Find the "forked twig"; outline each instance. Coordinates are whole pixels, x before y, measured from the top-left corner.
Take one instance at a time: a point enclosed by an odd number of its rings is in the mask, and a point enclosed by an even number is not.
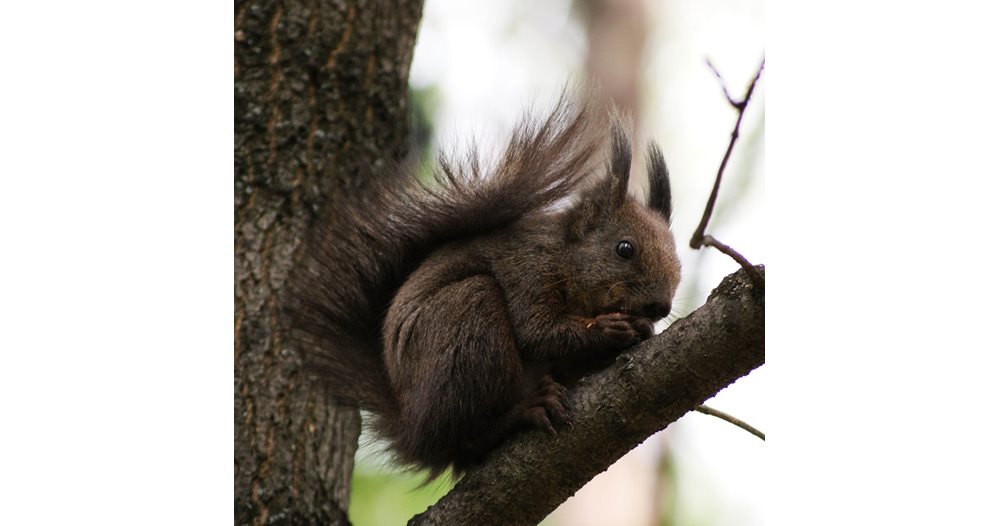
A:
[[[749,432],[762,440],[765,440],[765,434],[752,426],[728,414],[705,405],[699,405],[694,409],[698,412],[719,418],[737,426]]]
[[[712,71],[719,83],[725,96],[732,106],[738,110],[743,106],[748,99],[749,95],[744,98],[744,103],[742,104],[733,99],[728,90],[719,72],[709,59],[706,58],[706,63]],[[752,90],[754,86],[750,85],[750,90]],[[759,78],[760,69],[757,73]]]
[[[725,96],[731,105],[738,110],[738,117],[731,133],[731,137],[728,147],[720,164],[712,191],[707,202],[703,216],[690,241],[691,248],[698,249],[704,246],[713,246],[737,261],[748,274],[756,286],[763,286],[763,278],[749,262],[735,250],[712,237],[705,235],[705,230],[712,214],[720,190],[722,176],[730,158],[739,134],[739,129],[747,106],[764,67],[763,58],[755,76],[748,86],[742,100],[737,101],[730,95],[718,71],[710,61],[706,61],[709,67],[719,81]]]
[[[743,256],[731,247],[719,241],[711,235],[705,235],[703,238],[703,246],[711,246],[729,256],[740,264],[743,269],[747,272],[751,280],[755,286],[764,286],[764,281],[755,267]]]

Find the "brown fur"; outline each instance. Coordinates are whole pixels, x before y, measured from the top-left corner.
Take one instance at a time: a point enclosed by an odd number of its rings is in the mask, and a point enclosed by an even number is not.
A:
[[[551,431],[570,420],[563,380],[608,364],[621,350],[652,335],[652,322],[666,315],[679,280],[679,264],[669,224],[670,194],[665,164],[656,146],[650,146],[651,207],[641,204],[627,194],[632,149],[620,122],[611,123],[611,159],[595,183],[587,187],[598,167],[608,123],[590,109],[563,99],[548,117],[538,122],[527,120],[517,128],[497,165],[483,170],[473,152],[464,164],[442,163],[432,184],[423,185],[401,172],[381,183],[378,191],[353,202],[341,201],[311,242],[305,260],[293,276],[288,310],[292,330],[307,364],[335,398],[372,411],[375,430],[390,441],[399,459],[406,464],[431,468],[434,475],[453,465],[458,471],[484,458],[496,445],[521,428],[538,427]],[[622,239],[634,246],[632,259],[622,259],[615,250]],[[553,205],[571,199],[562,209]]]

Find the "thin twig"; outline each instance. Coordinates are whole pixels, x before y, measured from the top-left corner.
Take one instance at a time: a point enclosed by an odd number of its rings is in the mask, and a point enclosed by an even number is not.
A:
[[[752,426],[728,414],[705,405],[700,405],[694,408],[698,412],[719,418],[737,426],[749,432],[762,440],[765,440],[765,434]]]
[[[740,109],[742,103],[735,101],[729,93],[724,81],[722,78],[720,73],[712,63],[710,59],[706,58],[706,62],[707,66],[711,69],[718,81],[722,89],[725,96],[733,107],[738,110]],[[745,97],[744,102],[745,104],[746,99]]]
[[[704,245],[705,230],[712,213],[717,199],[723,173],[728,162],[739,134],[739,129],[747,106],[751,96],[764,67],[764,61],[762,60],[755,77],[750,83],[742,100],[737,102],[731,98],[717,71],[709,61],[709,65],[722,84],[724,93],[731,105],[738,110],[738,118],[731,134],[731,140],[720,164],[712,191],[709,198],[702,218],[690,242],[691,248],[697,249]]]
[[[703,239],[704,246],[712,246],[730,257],[740,264],[743,269],[747,272],[754,285],[758,287],[763,286],[764,282],[763,278],[754,266],[744,257],[738,252],[731,247],[719,241],[711,235],[705,235]]]

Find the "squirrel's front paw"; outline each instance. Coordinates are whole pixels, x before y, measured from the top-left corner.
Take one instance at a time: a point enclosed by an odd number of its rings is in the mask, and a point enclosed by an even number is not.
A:
[[[639,317],[623,313],[599,314],[588,327],[599,332],[603,338],[616,348],[623,348],[633,345],[651,337],[653,332],[653,323],[647,318]]]

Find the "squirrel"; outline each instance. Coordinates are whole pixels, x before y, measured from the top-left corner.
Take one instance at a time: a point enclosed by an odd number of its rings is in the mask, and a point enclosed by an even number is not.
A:
[[[473,148],[464,162],[441,161],[430,183],[401,170],[379,175],[364,196],[334,196],[329,221],[319,225],[291,279],[288,322],[305,364],[336,400],[371,412],[373,431],[387,440],[399,463],[430,470],[429,481],[451,467],[457,475],[483,460],[499,444],[522,429],[540,428],[555,435],[557,426],[572,425],[566,386],[582,375],[606,367],[624,349],[652,336],[654,322],[668,315],[680,276],[680,265],[670,227],[671,195],[667,168],[658,145],[648,147],[648,200],[643,204],[627,193],[632,156],[630,142],[619,117],[604,118],[589,104],[563,95],[546,118],[521,120],[493,168],[483,168]],[[600,162],[610,143],[610,163]]]

